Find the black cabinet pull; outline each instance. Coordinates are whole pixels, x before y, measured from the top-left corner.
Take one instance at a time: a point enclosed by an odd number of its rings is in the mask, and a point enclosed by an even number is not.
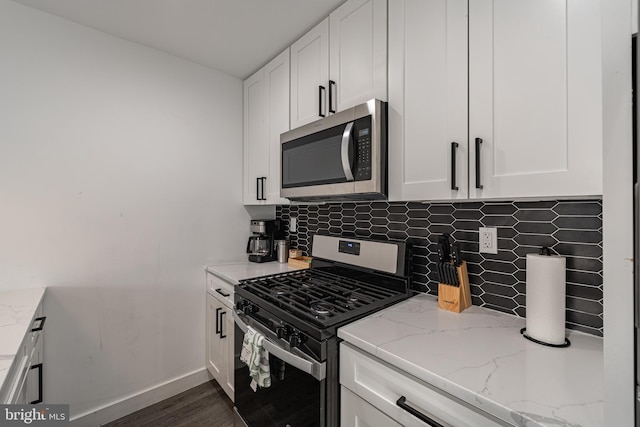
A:
[[[319,85],[319,97],[318,102],[319,100],[318,106],[319,108],[318,113],[319,117],[325,117],[325,114],[322,113],[322,98],[323,92],[325,89],[325,87],[321,85]]]
[[[222,291],[222,288],[218,288],[216,289],[215,290],[215,291],[224,297],[228,297],[231,295],[227,293]]]
[[[456,184],[456,155],[457,147],[460,145],[456,142],[452,142],[451,145],[451,190],[457,191],[460,189],[459,188]]]
[[[332,80],[329,80],[329,113],[336,113],[335,109],[333,107],[333,87],[337,86],[336,85],[336,82]]]
[[[29,403],[32,404],[38,404],[42,402],[43,400],[43,365],[44,364],[40,363],[39,364],[33,365],[29,368],[32,369],[38,369],[38,399],[31,402]]]
[[[220,310],[223,310],[220,307],[216,309],[216,312],[215,317],[216,315],[216,320],[215,333],[217,334],[221,333],[221,328],[219,323],[220,317]]]
[[[222,311],[220,314],[220,332],[219,330],[220,338],[223,339],[227,337],[227,336],[223,334],[223,328],[224,322],[222,316],[225,315],[226,315],[226,311]]]
[[[46,319],[46,315],[45,317],[40,317],[35,319],[34,322],[35,323],[39,321],[40,322],[39,325],[31,329],[31,332],[35,332],[43,330],[44,324]]]
[[[260,195],[260,184],[261,178],[257,177],[256,180],[256,200],[261,200]]]
[[[403,395],[397,400],[396,405],[400,407],[427,424],[432,427],[443,427],[442,425],[429,417],[410,406],[406,403],[406,399]]]
[[[480,147],[483,141],[481,138],[475,138],[475,177],[476,183],[475,187],[482,190],[483,186],[481,183],[481,173],[480,169],[481,165],[480,156]]]
[[[262,177],[260,178],[261,188],[261,198],[260,196],[259,200],[266,201],[267,200],[265,196],[265,182],[267,178],[266,177]]]

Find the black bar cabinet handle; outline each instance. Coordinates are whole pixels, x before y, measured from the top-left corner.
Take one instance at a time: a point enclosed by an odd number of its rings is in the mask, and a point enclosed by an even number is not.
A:
[[[224,322],[222,316],[225,315],[226,315],[226,311],[222,311],[220,314],[220,332],[219,330],[220,338],[223,339],[227,337],[227,336],[223,334],[223,328]]]
[[[459,188],[456,184],[456,155],[457,147],[460,145],[456,142],[452,142],[451,145],[451,190],[457,191],[460,189]]]
[[[39,325],[36,327],[31,329],[31,332],[35,332],[43,330],[44,325],[46,318],[46,316],[43,317],[35,318],[34,323],[40,321]]]
[[[322,113],[322,98],[323,92],[325,89],[325,87],[321,85],[319,85],[319,99],[318,108],[319,106],[318,115],[321,117],[325,117],[325,114]]]
[[[215,333],[217,334],[221,333],[221,328],[219,323],[220,317],[220,310],[222,310],[222,308],[218,307],[220,308],[216,308],[216,312],[215,317],[216,315],[216,320]]]
[[[481,183],[481,173],[480,169],[481,165],[480,156],[480,147],[483,141],[481,138],[475,138],[475,177],[476,183],[475,187],[482,190],[483,186]]]
[[[261,200],[260,195],[260,182],[261,178],[259,177],[257,177],[256,180],[256,200]]]
[[[262,177],[261,180],[261,199],[259,199],[265,201],[267,200],[265,196],[265,182],[267,178],[266,177]]]
[[[43,365],[44,364],[40,363],[30,367],[30,369],[38,369],[38,399],[31,402],[29,403],[32,404],[38,404],[42,402],[43,400]]]
[[[405,396],[401,396],[397,401],[396,404],[400,407],[427,424],[432,427],[443,427],[442,425],[429,417],[410,406],[406,402]]]
[[[337,86],[336,85],[336,82],[332,80],[329,80],[329,113],[334,113],[336,112],[334,108],[333,107],[333,87]]]
[[[227,293],[222,291],[222,288],[218,288],[216,289],[215,290],[215,291],[224,297],[228,297],[231,295]]]

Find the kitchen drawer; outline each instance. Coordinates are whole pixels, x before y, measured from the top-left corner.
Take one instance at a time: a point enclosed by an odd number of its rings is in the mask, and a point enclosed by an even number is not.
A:
[[[215,297],[221,301],[222,303],[231,308],[233,305],[234,285],[224,280],[209,272],[207,272],[207,292]]]
[[[404,404],[409,406],[421,414],[445,426],[458,427],[488,427],[507,426],[511,425],[463,402],[458,399],[419,380],[400,370],[355,349],[343,342],[340,346],[340,383],[403,426],[426,426],[430,425],[400,406],[399,399],[405,398]]]
[[[403,427],[384,414],[367,402],[353,393],[345,387],[341,387],[341,399],[340,422],[340,427]]]

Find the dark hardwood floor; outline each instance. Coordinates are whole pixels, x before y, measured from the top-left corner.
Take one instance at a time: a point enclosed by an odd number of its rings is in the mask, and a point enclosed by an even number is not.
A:
[[[138,427],[154,427],[158,426],[175,427],[209,426],[222,427],[233,427],[233,404],[215,380],[211,381],[162,401],[105,425],[111,427],[133,426]]]

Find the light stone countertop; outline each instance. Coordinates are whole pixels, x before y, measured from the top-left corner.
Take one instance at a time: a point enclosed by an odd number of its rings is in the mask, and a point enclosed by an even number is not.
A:
[[[209,264],[206,268],[207,271],[231,283],[237,284],[239,280],[298,270],[297,268],[289,267],[287,263],[270,262],[262,263],[257,263],[246,261],[215,263]]]
[[[9,372],[16,355],[19,351],[24,338],[31,328],[37,308],[41,301],[45,292],[45,288],[31,288],[25,289],[0,292],[0,389],[4,388],[4,382]]]
[[[603,339],[569,330],[567,335],[572,344],[567,348],[549,348],[526,340],[519,333],[525,325],[525,319],[474,306],[459,314],[438,309],[436,296],[419,295],[339,329],[338,336],[358,348],[480,409],[517,426],[572,427],[604,427]]]

